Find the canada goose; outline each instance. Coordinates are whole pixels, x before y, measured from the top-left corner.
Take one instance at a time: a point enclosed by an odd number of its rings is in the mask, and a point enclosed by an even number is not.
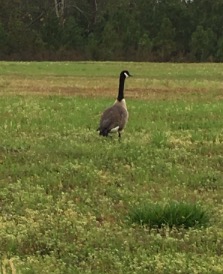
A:
[[[131,76],[130,73],[126,70],[125,70],[120,73],[119,84],[118,96],[114,104],[110,107],[105,110],[101,116],[99,128],[96,130],[99,131],[99,135],[105,136],[107,137],[109,133],[118,132],[119,139],[121,136],[121,132],[124,128],[128,120],[128,113],[126,103],[124,97],[124,86],[125,80],[126,78]]]

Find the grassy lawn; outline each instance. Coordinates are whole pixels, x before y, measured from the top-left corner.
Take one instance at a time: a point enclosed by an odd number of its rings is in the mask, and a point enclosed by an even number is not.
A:
[[[219,274],[223,272],[223,64],[179,64],[92,62],[30,63],[0,62],[0,209],[0,273],[54,273],[58,274],[85,273],[156,273]],[[160,228],[153,228],[131,222],[130,214],[132,209],[141,208],[146,204],[163,206],[173,202],[181,202],[198,205],[209,214],[209,222],[206,226],[185,228],[164,226]],[[101,112],[113,103],[117,95],[118,77],[121,69],[127,69],[135,76],[126,80],[126,99],[130,116],[128,124],[120,142],[115,134],[112,138],[101,138],[96,131]]]

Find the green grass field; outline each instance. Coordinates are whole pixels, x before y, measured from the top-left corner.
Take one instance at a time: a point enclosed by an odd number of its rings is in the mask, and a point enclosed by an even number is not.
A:
[[[60,274],[93,273],[97,274],[110,273],[203,274],[208,273],[212,274],[223,273],[223,64],[186,64],[91,62],[32,63],[0,62],[0,209],[0,274],[56,273]],[[149,204],[162,206],[173,202],[181,202],[193,205],[198,205],[206,211],[210,217],[207,225],[199,227],[171,227],[152,228],[129,221],[131,210]],[[101,112],[113,103],[117,95],[119,73],[123,69],[127,69],[135,76],[126,80],[126,99],[130,117],[120,143],[116,134],[111,138],[101,138],[96,131]]]

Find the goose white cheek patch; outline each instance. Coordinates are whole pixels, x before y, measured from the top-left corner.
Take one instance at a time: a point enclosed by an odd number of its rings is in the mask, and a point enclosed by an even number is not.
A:
[[[124,73],[124,74],[126,78],[130,76],[126,73]]]

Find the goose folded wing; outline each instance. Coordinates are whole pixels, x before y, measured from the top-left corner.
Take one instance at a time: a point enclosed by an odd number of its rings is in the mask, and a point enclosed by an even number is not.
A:
[[[116,108],[113,107],[109,108],[103,113],[101,120],[100,127],[101,128],[105,129],[105,128],[109,131],[113,129],[114,128],[118,127],[120,124],[120,120],[122,120],[121,114]]]

